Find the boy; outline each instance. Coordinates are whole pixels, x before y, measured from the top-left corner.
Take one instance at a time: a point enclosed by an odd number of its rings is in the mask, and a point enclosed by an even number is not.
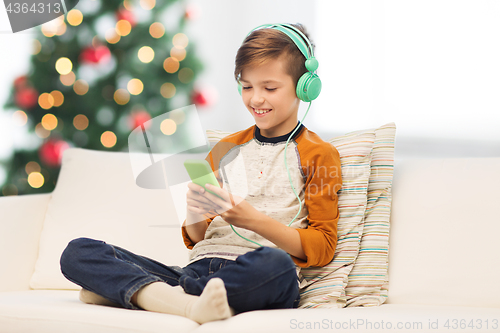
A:
[[[332,260],[336,248],[338,215],[337,192],[341,187],[340,158],[335,148],[322,140],[298,121],[297,115],[300,101],[296,94],[296,87],[300,76],[307,71],[304,56],[287,34],[271,27],[253,30],[247,37],[236,55],[235,78],[241,86],[243,102],[255,121],[255,125],[224,138],[211,150],[206,159],[210,164],[222,188],[206,187],[220,197],[215,196],[194,183],[188,183],[187,202],[187,215],[181,230],[187,248],[191,249],[189,265],[183,268],[165,265],[103,242],[84,238],[76,239],[69,243],[61,258],[61,270],[67,278],[83,287],[80,297],[83,302],[102,304],[118,304],[127,308],[136,308],[185,316],[200,323],[227,318],[236,313],[258,309],[297,308],[299,300],[300,267],[323,266]],[[290,180],[299,193],[300,203],[292,192]],[[292,25],[306,35],[302,25]],[[287,157],[288,173],[284,163],[285,152]],[[285,145],[293,134],[286,149]]]

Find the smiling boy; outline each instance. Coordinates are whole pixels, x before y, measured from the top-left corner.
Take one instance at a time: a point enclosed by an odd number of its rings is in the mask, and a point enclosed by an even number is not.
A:
[[[210,164],[222,188],[206,185],[208,189],[219,195],[223,199],[218,198],[194,183],[188,185],[190,189],[187,195],[188,215],[182,230],[186,246],[192,250],[190,254],[191,263],[210,258],[221,258],[238,264],[242,257],[248,261],[239,274],[252,277],[225,276],[222,269],[217,276],[225,282],[229,304],[238,311],[273,307],[277,304],[276,298],[290,283],[297,282],[297,277],[283,276],[276,278],[285,263],[293,263],[300,281],[300,267],[324,266],[332,260],[337,242],[338,200],[337,193],[341,185],[340,159],[337,150],[299,122],[297,117],[300,103],[296,90],[298,80],[306,71],[304,56],[293,41],[282,31],[270,28],[255,30],[245,39],[236,56],[235,77],[241,88],[242,100],[255,122],[254,126],[223,138],[211,151],[206,159]],[[243,305],[235,295],[249,295],[248,290],[256,291],[261,303],[246,300]],[[279,259],[280,263],[266,260],[270,253],[279,253],[281,249],[290,255]],[[279,303],[279,307],[297,307],[298,297],[291,303]],[[299,203],[290,185],[289,173],[294,187],[301,194]],[[273,281],[281,287],[273,289],[270,282],[267,287],[262,281]],[[284,160],[285,152],[287,156],[288,171],[285,167]],[[292,26],[306,33],[301,25]],[[236,234],[231,225],[238,228]],[[235,284],[237,277],[243,280]],[[305,206],[300,209],[300,202]]]
[[[337,241],[337,222],[339,217],[337,192],[341,185],[340,159],[337,150],[299,122],[297,116],[300,103],[296,87],[302,74],[307,73],[304,55],[287,33],[273,27],[254,29],[245,39],[236,56],[235,77],[241,88],[242,101],[255,122],[253,126],[225,137],[216,144],[206,158],[222,188],[209,187],[220,199],[192,182],[188,184],[189,189],[186,195],[187,213],[182,229],[183,240],[189,249],[189,264],[183,268],[165,265],[103,242],[82,238],[71,241],[61,258],[61,269],[67,278],[82,286],[81,299],[88,303],[106,304],[112,302],[131,309],[138,308],[188,317],[200,323],[227,318],[236,313],[259,309],[296,308],[300,300],[299,289],[301,280],[300,267],[325,266],[333,259]],[[307,37],[304,27],[297,25],[287,26],[298,38]],[[285,154],[288,168],[284,164]]]

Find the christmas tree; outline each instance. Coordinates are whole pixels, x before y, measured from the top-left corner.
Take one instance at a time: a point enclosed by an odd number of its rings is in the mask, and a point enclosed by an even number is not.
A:
[[[133,129],[156,116],[193,103],[204,104],[208,96],[194,89],[194,80],[203,66],[195,55],[195,48],[184,31],[186,23],[195,15],[197,9],[177,0],[89,0],[81,2],[65,15],[43,25],[38,28],[28,74],[14,80],[10,96],[5,106],[17,121],[23,123],[36,143],[29,149],[17,149],[8,161],[0,161],[7,172],[6,181],[1,186],[1,195],[12,195],[50,192],[55,188],[63,151],[69,147],[79,147],[96,150],[117,151],[127,151],[127,137]],[[183,122],[182,115],[172,113],[172,120],[178,124]]]

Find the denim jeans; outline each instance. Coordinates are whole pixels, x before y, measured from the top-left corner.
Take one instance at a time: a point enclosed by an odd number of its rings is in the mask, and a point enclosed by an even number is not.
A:
[[[208,281],[215,276],[224,280],[229,305],[238,313],[252,310],[290,308],[297,308],[300,298],[295,265],[288,254],[283,250],[266,247],[262,247],[237,257],[235,261],[218,258],[205,258],[194,262],[183,268],[176,266],[167,266],[152,259],[134,254],[122,248],[108,244],[102,241],[85,238],[78,238],[70,242],[62,254],[60,261],[61,271],[66,278],[82,287],[126,308],[137,309],[131,302],[132,295],[145,285],[159,281],[165,282],[173,286],[180,285],[187,294],[200,295]]]

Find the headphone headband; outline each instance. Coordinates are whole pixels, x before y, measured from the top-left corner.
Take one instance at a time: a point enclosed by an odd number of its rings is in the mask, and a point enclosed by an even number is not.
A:
[[[313,47],[308,38],[298,29],[288,24],[266,24],[259,26],[251,31],[247,36],[251,34],[253,31],[266,28],[273,28],[282,32],[286,34],[293,41],[304,56],[307,59],[314,57]]]

